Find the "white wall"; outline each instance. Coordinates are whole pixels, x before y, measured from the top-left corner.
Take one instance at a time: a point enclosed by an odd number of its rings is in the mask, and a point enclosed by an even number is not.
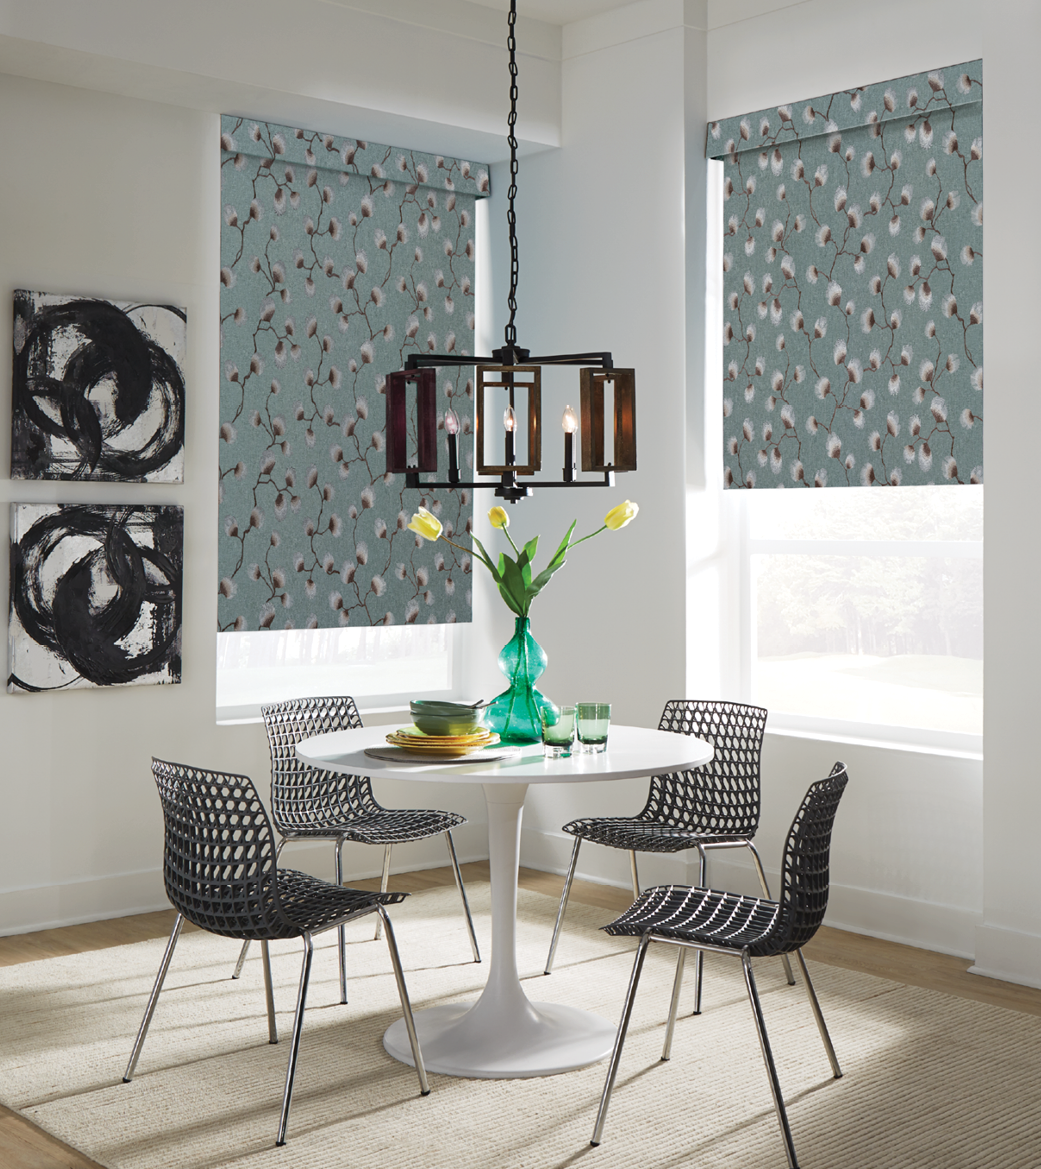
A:
[[[564,182],[567,194],[582,199],[581,166],[568,167],[567,156],[597,149],[614,167],[632,143],[627,118],[641,119],[638,154],[653,162],[654,179],[636,202],[624,179],[582,204],[581,228],[564,218],[559,235],[548,236],[545,261],[561,263],[573,253],[594,264],[633,244],[648,246],[639,226],[645,206],[656,226],[654,323],[668,319],[670,284],[683,237],[665,208],[686,183],[686,357],[676,354],[670,328],[646,328],[638,296],[624,301],[636,340],[654,336],[651,355],[638,348],[642,464],[654,440],[654,473],[626,479],[625,492],[645,503],[639,555],[656,575],[656,611],[669,616],[673,640],[637,648],[624,626],[640,622],[640,589],[629,590],[630,613],[601,644],[587,632],[593,614],[606,630],[597,592],[571,582],[565,634],[559,608],[535,622],[552,659],[546,687],[557,698],[577,698],[584,682],[573,658],[557,673],[555,654],[571,640],[594,677],[614,656],[614,695],[627,720],[653,723],[682,663],[686,676],[676,694],[737,694],[734,574],[719,497],[716,351],[702,345],[703,304],[712,304],[712,262],[704,301],[704,262],[692,245],[707,217],[702,146],[704,121],[985,55],[989,111],[1020,107],[1030,72],[1014,58],[1013,44],[1034,44],[1038,5],[1006,1],[985,24],[968,2],[885,3],[868,9],[847,0],[809,0],[798,5],[752,0],[739,4],[709,4],[707,42],[697,31],[701,16],[695,5],[645,4],[564,30],[564,149],[546,158],[539,178]],[[1039,822],[1037,788],[1025,741],[1028,663],[1036,659],[1035,629],[1022,621],[1035,551],[1024,547],[1013,499],[1030,492],[1025,464],[1015,473],[990,456],[987,493],[987,785],[978,759],[768,734],[764,757],[763,819],[758,839],[768,871],[775,876],[790,817],[807,785],[841,757],[854,777],[836,826],[831,924],[977,959],[975,969],[1019,982],[1041,981],[1037,885],[1028,862]],[[1015,278],[1005,273],[1008,304],[995,311],[996,285],[1025,242],[1010,201],[1024,185],[1000,182],[1000,161],[1014,149],[994,142],[1003,132],[994,113],[988,115],[988,349],[991,354],[991,446],[1005,415],[1017,411],[1030,383],[1011,371],[1028,367],[1029,327],[1016,322]],[[572,841],[558,829],[571,816],[633,812],[642,805],[643,784],[536,794],[526,808],[525,859],[539,867],[563,870]],[[673,573],[668,536],[684,517],[663,501],[660,487],[672,494],[672,439],[686,419],[686,657],[680,662],[681,626],[663,566]],[[582,283],[569,275],[538,306],[540,329],[582,336],[592,308],[573,292]],[[625,886],[629,870],[622,854],[587,847],[579,874]],[[642,857],[644,881],[693,879],[693,866],[679,858]],[[686,410],[670,400],[659,370],[666,354],[686,362]],[[740,853],[713,858],[715,883],[752,888]],[[635,11],[673,18],[668,33],[623,23]],[[566,133],[584,115],[602,119],[577,151]],[[597,563],[616,578],[627,571],[624,562],[600,548]],[[620,289],[613,281],[594,307],[608,319]],[[624,46],[590,47],[610,23]],[[689,110],[685,174],[678,173],[682,148],[681,109]],[[1010,204],[999,217],[993,202],[996,192]],[[997,72],[1008,94],[994,99]],[[546,218],[556,196],[542,191]],[[644,368],[659,363],[649,389]],[[685,56],[682,81],[675,71],[679,54]]]
[[[430,151],[490,161],[503,156],[506,79],[505,18],[502,13],[461,0],[219,0],[176,0],[9,0],[0,7],[0,71],[212,112],[238,114]],[[540,21],[520,18],[517,26],[527,93],[516,133],[528,149],[558,142],[560,28]]]
[[[1036,728],[1037,664],[1041,657],[1041,628],[1036,617],[1041,560],[1035,533],[1039,488],[1028,454],[1019,455],[1007,436],[1021,433],[1036,404],[1036,309],[1022,287],[1022,274],[1041,269],[1041,236],[1023,223],[1034,211],[1033,193],[1041,187],[1041,161],[1036,150],[1024,149],[1018,118],[1007,111],[1025,109],[1036,73],[1036,50],[1041,41],[1041,8],[1037,3],[1009,1],[987,9],[985,21],[985,84],[984,129],[987,202],[985,289],[990,411],[986,441],[985,650],[984,922],[976,933],[975,970],[1041,987],[1041,884],[1036,865],[1041,816],[1041,787],[1034,735]]]
[[[789,802],[834,758],[846,758],[853,778],[837,823],[834,876],[837,885],[829,920],[857,929],[975,957],[978,972],[1041,986],[1041,899],[1032,859],[1041,820],[1041,791],[1029,733],[1035,687],[1032,683],[1041,637],[1033,615],[1038,564],[1037,542],[1024,538],[1024,521],[1038,492],[1027,457],[1017,457],[1004,435],[1021,427],[1034,397],[1032,304],[1022,294],[1022,273],[1038,267],[1039,235],[1023,228],[1022,195],[1038,187],[1038,158],[1025,150],[1011,111],[1026,108],[1041,18],[1036,0],[998,0],[983,10],[968,0],[881,0],[867,8],[853,0],[818,0],[782,5],[773,0],[711,1],[708,64],[709,117],[715,119],[983,56],[985,74],[987,351],[989,355],[985,570],[985,768],[968,760],[769,738],[765,775],[772,791],[784,793]],[[762,834],[764,841],[785,825],[766,810]]]
[[[163,907],[161,815],[148,765],[151,755],[250,774],[266,792],[269,764],[261,726],[215,726],[216,457],[218,345],[219,114],[223,108],[262,113],[326,130],[339,128],[321,120],[332,103],[395,90],[391,111],[357,108],[346,132],[362,136],[379,127],[394,144],[462,153],[479,160],[494,110],[505,109],[505,55],[500,45],[451,33],[452,19],[470,14],[471,4],[446,5],[437,29],[388,17],[427,14],[404,0],[375,15],[310,2],[296,6],[296,14],[323,16],[326,31],[351,42],[350,68],[322,37],[306,37],[328,56],[303,75],[284,74],[283,11],[256,5],[181,4],[171,25],[169,6],[106,0],[35,0],[0,8],[0,62],[20,74],[0,73],[0,150],[8,161],[0,191],[0,301],[10,306],[13,288],[171,301],[188,307],[186,472],[183,486],[42,483],[0,479],[0,545],[9,541],[9,501],[151,502],[180,504],[185,512],[183,684],[40,694],[0,694],[4,842],[0,852],[0,934]],[[545,52],[527,65],[535,80],[527,125],[532,141],[559,134],[559,94],[552,54],[559,50],[559,29],[528,23]],[[445,786],[437,791],[440,805],[459,810],[472,821],[455,834],[462,859],[486,856],[485,810],[479,790]],[[436,839],[396,850],[395,869],[446,863],[444,841]],[[429,786],[382,784],[379,795],[390,806],[429,806]],[[376,874],[382,861],[376,850],[355,846],[345,850],[345,869],[353,876]],[[331,848],[299,846],[289,853],[295,866],[331,874]],[[449,37],[448,71],[415,69],[420,48]],[[0,363],[0,418],[10,418],[10,359]],[[0,312],[0,352],[11,354],[11,311]],[[10,427],[0,424],[0,475],[9,472]],[[386,57],[391,42],[404,46],[400,85]],[[24,76],[74,75],[82,89]],[[150,82],[176,105],[143,101]],[[444,142],[429,133],[431,113],[445,120]],[[237,75],[252,68],[264,84],[248,85]],[[0,606],[7,610],[7,572],[0,574]],[[280,103],[278,85],[296,87],[291,100]],[[236,35],[233,8],[245,19]]]
[[[532,631],[550,657],[541,689],[557,702],[609,701],[617,722],[655,726],[667,699],[684,696],[684,653],[687,306],[685,200],[688,135],[685,69],[689,37],[703,38],[703,32],[685,29],[683,3],[655,0],[565,27],[562,73],[562,148],[523,160],[517,206],[521,253],[517,339],[535,354],[610,349],[618,367],[635,367],[640,454],[638,471],[619,475],[613,491],[542,492],[510,511],[518,539],[539,533],[549,555],[573,518],[581,535],[596,529],[609,509],[627,497],[641,505],[638,519],[619,532],[606,532],[576,549],[532,608]],[[559,833],[562,822],[595,809],[622,812],[643,806],[646,780],[569,789],[529,789],[522,849],[524,864],[560,871],[572,844]],[[561,371],[543,393],[543,467],[556,478],[564,456],[560,417],[566,401],[578,407],[578,371]],[[611,879],[619,858],[591,848],[582,863],[584,875]],[[504,636],[510,628],[501,604],[491,618]],[[704,123],[691,134],[699,142]]]
[[[574,516],[585,532],[621,497],[641,502],[638,521],[579,548],[533,608],[533,630],[551,656],[543,687],[554,699],[609,698],[620,721],[654,725],[668,697],[733,692],[727,544],[713,488],[713,345],[704,345],[706,172],[702,155],[704,120],[984,55],[986,60],[989,399],[986,573],[987,784],[973,761],[768,736],[761,849],[770,869],[804,786],[842,756],[854,776],[837,824],[833,923],[969,955],[988,973],[1035,983],[1041,966],[1041,904],[1031,859],[1041,800],[1026,736],[1040,633],[1028,614],[1039,553],[1023,537],[1022,517],[1033,494],[1029,459],[1010,460],[994,436],[1021,423],[1031,385],[1031,329],[1018,266],[1037,267],[1037,233],[1016,226],[1019,194],[1038,188],[1037,160],[1014,155],[1016,122],[1003,113],[1024,108],[1039,20],[1037,2],[994,0],[984,17],[968,0],[882,0],[867,10],[851,0],[644,1],[560,31],[535,23],[533,61],[522,76],[522,132],[529,146],[563,145],[523,160],[518,205],[521,233],[519,340],[536,351],[607,347],[638,371],[641,466],[612,493],[545,494],[512,510],[516,527],[555,541]],[[153,752],[252,773],[266,783],[267,759],[260,728],[213,726],[214,433],[216,418],[216,114],[222,107],[425,148],[461,151],[498,138],[500,52],[483,11],[460,0],[297,4],[295,11],[325,16],[351,52],[350,70],[336,53],[307,76],[280,74],[279,25],[266,5],[247,4],[246,53],[232,52],[235,5],[179,5],[184,35],[162,41],[164,6],[140,0],[88,0],[100,31],[78,30],[72,0],[19,0],[0,9],[0,68],[45,79],[0,78],[0,143],[11,165],[0,188],[0,297],[16,286],[178,299],[190,309],[188,468],[183,488],[77,487],[75,499],[176,501],[186,508],[185,680],[183,686],[0,698],[0,726],[7,749],[2,788],[8,833],[0,858],[0,932],[121,913],[159,904],[160,819],[146,763]],[[572,816],[637,810],[645,785],[634,783],[533,793],[526,812],[524,862],[562,870],[570,848],[558,828]],[[493,171],[494,344],[504,324],[504,167]],[[479,794],[443,789],[439,801],[472,816],[460,852],[475,857],[485,850]],[[459,68],[414,70],[416,54],[401,51],[403,76],[388,82],[388,49],[430,45],[433,34]],[[475,585],[488,646],[502,645],[512,630],[507,612],[480,576]],[[582,871],[624,886],[628,877],[622,854],[587,848]],[[552,469],[560,440],[552,418],[574,389],[548,385],[544,460]],[[645,880],[687,880],[693,874],[684,859],[648,858]],[[60,487],[0,482],[6,500],[61,500]],[[440,843],[414,847],[401,864],[440,863]],[[349,872],[375,872],[379,860],[364,851],[348,856]],[[748,870],[716,858],[718,877],[740,885]],[[430,797],[402,785],[388,802],[425,804]],[[10,375],[0,362],[0,416],[7,417]],[[488,661],[474,684],[490,693],[500,682]],[[0,313],[0,350],[10,351],[10,317]],[[113,748],[110,719],[127,731],[125,747]],[[146,27],[120,43],[129,13]],[[153,149],[152,164],[138,167],[130,150]],[[7,433],[0,427],[0,470],[7,466]],[[141,101],[145,92],[162,93],[166,106]],[[51,84],[59,73],[86,89]],[[324,849],[306,862],[328,868]]]

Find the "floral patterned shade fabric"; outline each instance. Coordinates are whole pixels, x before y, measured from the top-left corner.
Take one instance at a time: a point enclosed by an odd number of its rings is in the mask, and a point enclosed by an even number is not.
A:
[[[471,529],[472,507],[469,491],[405,492],[403,476],[385,475],[383,390],[386,373],[402,368],[409,351],[473,353],[474,205],[490,192],[487,166],[225,115],[222,122],[219,630],[246,630],[471,620],[471,559],[445,545],[426,544],[405,526],[420,503],[436,513],[449,534]],[[446,367],[438,371],[439,416],[451,405],[460,417],[464,436],[472,433],[472,368]],[[461,465],[472,465],[472,441],[460,448]]]
[[[708,157],[724,160],[724,453],[726,486],[744,487],[953,484],[982,482],[983,319],[982,62],[978,60],[708,124]]]

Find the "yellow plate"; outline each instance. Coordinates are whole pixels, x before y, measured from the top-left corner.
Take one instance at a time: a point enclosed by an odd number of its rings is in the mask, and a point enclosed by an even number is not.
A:
[[[499,741],[498,735],[491,733],[475,736],[434,738],[417,736],[396,732],[387,736],[388,740],[392,739],[398,743],[402,743],[422,749],[432,747],[450,747],[480,745],[490,745]]]
[[[499,744],[499,736],[493,732],[487,732],[477,735],[454,737],[431,737],[402,730],[387,735],[386,740],[390,745],[425,754],[446,754],[453,755],[468,754]]]
[[[499,741],[496,733],[484,728],[474,732],[462,735],[435,736],[425,734],[413,726],[401,728],[392,733],[398,738],[412,744],[424,745],[437,744],[459,744],[482,743],[487,744],[494,741]]]
[[[388,745],[397,747],[415,756],[448,757],[458,757],[472,755],[483,751],[487,748],[498,744],[484,743],[450,746],[429,746],[419,747],[412,743],[405,742],[388,737]]]

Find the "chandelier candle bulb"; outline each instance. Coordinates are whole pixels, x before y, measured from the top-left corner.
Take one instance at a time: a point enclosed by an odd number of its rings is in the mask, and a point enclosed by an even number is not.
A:
[[[444,417],[444,427],[447,437],[449,460],[448,478],[450,483],[455,483],[459,481],[457,436],[460,426],[459,419],[454,410],[448,409]]]
[[[505,443],[505,462],[508,467],[515,464],[515,443],[516,417],[513,405],[508,405],[504,413]]]
[[[573,482],[575,474],[574,441],[574,434],[578,427],[578,419],[570,403],[565,408],[562,419],[562,426],[564,433],[564,455],[563,478],[565,482]]]

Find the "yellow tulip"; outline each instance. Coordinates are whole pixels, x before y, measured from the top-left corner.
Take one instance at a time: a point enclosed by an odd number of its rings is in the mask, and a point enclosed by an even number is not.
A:
[[[618,530],[626,526],[637,514],[639,510],[638,505],[627,500],[608,511],[603,523],[609,530]]]
[[[438,519],[427,508],[420,507],[419,511],[413,516],[407,527],[415,532],[426,540],[435,541],[441,534],[442,526]]]
[[[489,510],[488,517],[493,527],[499,529],[503,529],[509,527],[509,517],[505,509],[499,506],[495,506]]]

